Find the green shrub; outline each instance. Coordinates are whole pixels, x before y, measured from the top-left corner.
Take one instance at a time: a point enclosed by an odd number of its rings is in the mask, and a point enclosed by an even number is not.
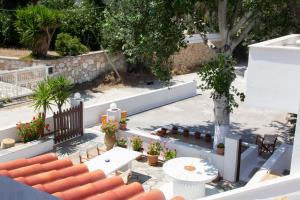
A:
[[[69,55],[73,56],[81,54],[88,52],[88,48],[80,42],[78,38],[76,37],[77,36],[73,37],[67,33],[61,33],[57,35],[57,38],[55,44],[55,49],[59,54],[64,56]]]
[[[79,38],[82,44],[86,45],[89,49],[94,50],[101,50],[101,40],[102,18],[102,13],[101,8],[97,8],[92,5],[80,5],[78,6],[74,6],[73,10],[69,10],[64,12],[63,23],[61,29],[60,27],[61,32],[69,33],[70,35],[75,36]]]

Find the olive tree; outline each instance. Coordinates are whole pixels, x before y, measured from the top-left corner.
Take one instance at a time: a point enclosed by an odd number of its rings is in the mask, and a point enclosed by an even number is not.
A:
[[[28,6],[28,7],[17,10],[16,15],[17,19],[15,23],[16,28],[20,35],[21,42],[25,45],[32,50],[33,56],[40,57],[46,57],[49,48],[51,43],[52,38],[56,30],[61,24],[60,20],[61,16],[59,12],[45,7],[41,5]]]

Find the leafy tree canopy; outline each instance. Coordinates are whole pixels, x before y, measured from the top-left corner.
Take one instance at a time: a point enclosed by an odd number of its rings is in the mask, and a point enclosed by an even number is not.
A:
[[[112,0],[104,12],[103,38],[106,46],[111,52],[121,51],[126,55],[127,59],[130,63],[140,62],[141,61],[147,63],[151,68],[153,73],[161,80],[168,81],[171,77],[169,61],[169,57],[186,44],[183,41],[184,37],[183,33],[184,27],[180,20],[178,20],[174,17],[175,13],[175,9],[169,9],[173,6],[172,2],[160,0]]]

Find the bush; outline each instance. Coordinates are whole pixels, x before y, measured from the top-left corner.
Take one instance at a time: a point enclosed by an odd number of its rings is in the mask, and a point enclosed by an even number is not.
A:
[[[15,23],[17,30],[21,36],[20,38],[22,43],[32,50],[33,56],[40,57],[46,57],[51,41],[56,29],[61,25],[61,14],[55,10],[50,9],[40,5],[34,6],[29,6],[25,8],[17,10],[16,14],[17,18]]]
[[[2,11],[4,12],[0,12],[0,45],[3,46],[15,46],[13,47],[19,46],[19,36],[16,30],[14,25],[15,17],[15,13],[13,12],[6,12]]]
[[[55,44],[55,49],[59,54],[64,56],[69,55],[73,56],[81,54],[88,52],[88,48],[80,42],[78,38],[76,37],[77,36],[73,37],[67,33],[61,33],[57,35],[57,38]]]
[[[64,14],[62,27],[60,28],[61,32],[69,33],[70,35],[78,37],[82,43],[87,46],[92,50],[101,50],[101,37],[102,19],[102,15],[101,8],[97,8],[92,5],[79,5],[81,6],[76,6],[71,10],[65,11]]]

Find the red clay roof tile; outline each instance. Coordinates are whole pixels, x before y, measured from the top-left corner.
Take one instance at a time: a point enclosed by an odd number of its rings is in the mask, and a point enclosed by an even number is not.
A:
[[[102,179],[105,178],[105,175],[103,171],[99,170],[96,171],[82,174],[73,177],[69,177],[52,182],[44,184],[40,184],[33,186],[33,187],[51,194],[57,192],[63,191],[77,186],[84,185],[88,183],[94,182]]]
[[[50,154],[46,154],[27,159],[19,159],[12,161],[1,163],[0,164],[0,170],[12,170],[18,168],[24,167],[30,165],[39,163],[42,164],[48,162],[53,161],[58,159],[56,155],[53,153],[48,153]]]
[[[165,197],[161,191],[157,189],[154,189],[149,192],[147,193],[141,193],[129,199],[130,200],[164,200],[165,198]]]
[[[20,159],[13,161],[4,163],[0,163],[0,175],[8,176],[20,182],[30,185],[39,190],[44,191],[64,200],[80,200],[84,199],[95,200],[121,200],[125,199],[136,200],[166,200],[163,194],[160,190],[155,190],[145,193],[141,184],[137,183],[133,183],[125,186],[121,177],[117,176],[109,178],[105,178],[105,174],[100,170],[89,172],[87,166],[83,164],[75,165],[68,159],[58,160],[55,154],[46,154],[44,155],[28,159]],[[178,200],[183,200],[179,198]]]
[[[98,193],[102,193],[123,185],[124,183],[121,177],[115,176],[114,177],[108,178],[81,186],[75,187],[68,190],[62,192],[54,193],[53,195],[61,199],[66,200],[79,200]]]

